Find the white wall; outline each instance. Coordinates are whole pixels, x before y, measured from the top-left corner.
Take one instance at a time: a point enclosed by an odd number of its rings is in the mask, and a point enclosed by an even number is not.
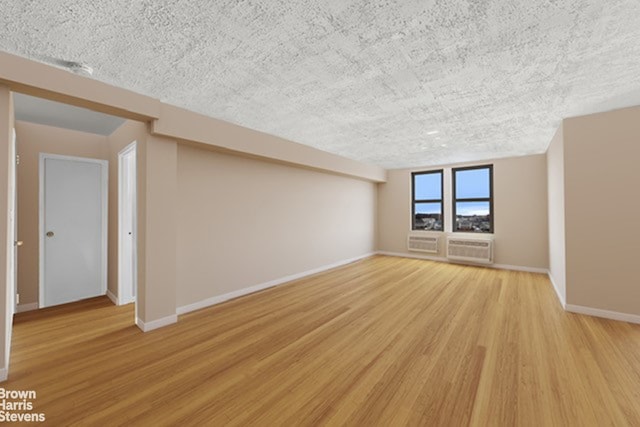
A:
[[[357,179],[191,147],[186,145],[178,145],[177,307],[192,304],[210,298],[374,252],[375,238],[376,189],[373,183]]]
[[[551,142],[547,152],[548,190],[548,211],[549,233],[549,274],[558,295],[563,305],[566,301],[566,256],[565,233],[565,195],[564,186],[565,182],[564,169],[564,146],[563,127],[561,126]]]
[[[479,162],[474,164],[493,164],[494,184],[494,236],[495,245],[494,262],[501,265],[544,270],[548,269],[547,183],[546,158],[543,154]],[[411,172],[416,171],[442,169],[438,167],[403,169],[388,171],[386,183],[378,184],[378,251],[417,255],[421,253],[409,252],[406,247],[407,234],[411,227]],[[474,165],[471,163],[462,165],[445,165],[444,195],[445,199],[445,230],[451,230],[451,180],[450,176],[452,167]],[[433,256],[445,257],[444,243],[439,254]],[[444,237],[445,233],[439,233]]]

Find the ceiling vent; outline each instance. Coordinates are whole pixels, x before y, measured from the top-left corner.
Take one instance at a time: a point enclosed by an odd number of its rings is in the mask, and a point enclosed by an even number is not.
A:
[[[57,67],[65,69],[79,75],[89,76],[93,75],[93,68],[84,63],[56,58],[48,56],[40,56],[37,58],[44,62]]]

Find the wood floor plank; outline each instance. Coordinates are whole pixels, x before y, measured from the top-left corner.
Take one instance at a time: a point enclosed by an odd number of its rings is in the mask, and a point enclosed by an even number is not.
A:
[[[133,324],[133,306],[114,307],[106,297],[16,315],[9,380],[2,385],[9,390],[35,390],[34,412],[45,413],[48,425],[262,425],[455,426],[459,425],[490,426],[640,425],[640,326],[567,313],[559,305],[548,278],[544,275],[382,256],[374,257],[179,317],[178,324],[147,333],[140,332]]]

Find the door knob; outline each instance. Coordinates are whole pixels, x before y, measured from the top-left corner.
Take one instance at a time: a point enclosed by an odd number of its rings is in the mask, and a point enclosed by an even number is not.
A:
[[[54,236],[54,232],[52,231],[48,231],[46,234],[47,237],[52,237]]]
[[[19,247],[23,245],[24,242],[19,240],[17,240],[14,242],[15,246]]]

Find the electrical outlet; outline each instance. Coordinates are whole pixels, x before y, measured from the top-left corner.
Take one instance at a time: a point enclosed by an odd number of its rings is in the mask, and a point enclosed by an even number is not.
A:
[[[19,305],[20,303],[20,294],[18,294],[20,293],[16,294],[16,305]]]

